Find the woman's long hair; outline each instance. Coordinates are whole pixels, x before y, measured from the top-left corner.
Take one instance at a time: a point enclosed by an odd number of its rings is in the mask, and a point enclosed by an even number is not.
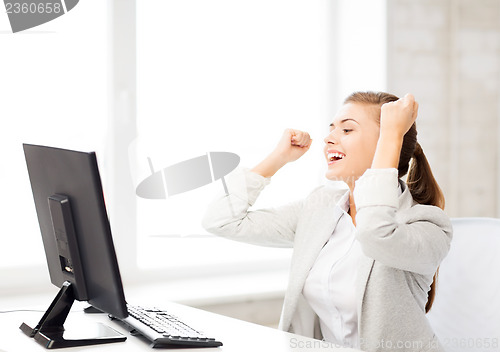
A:
[[[443,193],[434,177],[426,157],[420,145],[417,141],[417,133],[416,124],[414,123],[407,132],[404,137],[399,160],[398,171],[398,177],[402,177],[408,173],[406,183],[413,198],[418,204],[432,205],[444,209],[445,201]],[[380,123],[380,109],[383,104],[400,99],[396,96],[388,93],[380,92],[355,92],[345,99],[344,104],[349,103],[358,103],[362,104],[375,105],[379,107],[379,113],[378,118]],[[434,276],[428,295],[428,300],[425,307],[426,314],[430,310],[434,301],[439,267]]]

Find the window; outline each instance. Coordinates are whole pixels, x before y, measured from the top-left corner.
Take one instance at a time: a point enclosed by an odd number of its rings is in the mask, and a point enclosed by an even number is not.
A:
[[[5,286],[11,288],[15,279],[10,280],[11,269],[27,268],[22,272],[28,282],[36,278],[28,268],[45,268],[45,258],[23,151],[22,143],[38,144],[89,151],[96,150],[100,158],[104,157],[106,147],[105,140],[107,121],[107,66],[106,55],[107,48],[106,27],[107,11],[100,8],[98,0],[89,0],[81,2],[67,14],[43,25],[12,35],[6,14],[0,12],[0,45],[2,49],[0,72],[2,79],[0,113],[2,120],[0,147],[2,158],[2,171],[0,177],[2,188],[2,201],[0,206],[2,243],[0,247],[0,268]],[[42,277],[44,283],[48,277]]]
[[[148,157],[158,169],[213,151],[227,151],[237,153],[243,166],[252,167],[267,155],[278,141],[284,128],[290,127],[309,131],[314,140],[311,150],[297,162],[288,165],[274,176],[271,184],[261,195],[254,208],[274,206],[305,197],[314,187],[323,182],[325,169],[321,169],[323,140],[329,122],[342,98],[354,90],[385,89],[385,1],[331,1],[278,0],[242,1],[220,0],[207,2],[202,0],[174,1],[148,0],[137,3],[137,55],[138,136],[133,149],[137,157],[133,172],[137,184],[151,173]],[[217,182],[195,190],[160,201],[138,199],[138,260],[140,266],[146,268],[177,265],[183,267],[193,265],[278,262],[290,257],[289,251],[260,248],[219,239],[209,235],[199,226],[204,210],[221,184]]]
[[[337,63],[335,71],[335,79],[337,86],[337,92],[340,99],[344,98],[355,91],[367,90],[386,91],[386,21],[386,0],[341,0],[337,2],[336,16],[337,40],[336,51]]]
[[[330,34],[324,29],[331,25],[332,17],[328,1],[301,1],[279,0],[242,1],[220,0],[207,2],[202,0],[174,1],[150,0],[137,2],[137,17],[138,137],[134,145],[137,163],[134,168],[136,185],[151,173],[147,158],[151,159],[155,170],[213,151],[229,151],[241,156],[241,166],[252,167],[270,153],[287,127],[309,131],[315,140],[311,149],[301,160],[286,166],[287,171],[278,172],[254,207],[274,206],[305,197],[322,179],[324,171],[319,168],[322,158],[322,143],[328,120],[328,100],[332,96],[327,75],[332,46]],[[219,239],[206,233],[200,224],[204,212],[215,193],[223,188],[219,181],[204,187],[163,200],[138,199],[138,260],[141,267],[209,265],[266,262],[270,264],[288,260],[291,251],[252,246]]]

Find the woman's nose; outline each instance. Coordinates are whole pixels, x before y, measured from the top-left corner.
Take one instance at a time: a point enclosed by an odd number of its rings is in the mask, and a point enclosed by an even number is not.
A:
[[[329,133],[324,139],[325,144],[334,144],[336,143],[335,138],[333,134],[333,131]]]

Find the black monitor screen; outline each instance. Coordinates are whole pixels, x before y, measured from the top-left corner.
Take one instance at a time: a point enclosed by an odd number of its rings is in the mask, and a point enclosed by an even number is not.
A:
[[[88,302],[95,307],[118,318],[125,318],[128,314],[120,275],[105,206],[101,182],[95,152],[88,153],[35,145],[24,144],[24,150],[38,218],[51,280],[54,285],[61,287],[64,282],[69,281],[73,287],[75,299]],[[54,224],[58,217],[57,212],[62,210],[71,214],[74,241],[61,235]],[[73,258],[79,257],[77,262],[73,263],[70,255],[64,254],[67,249],[68,241],[72,246]],[[57,208],[62,205],[66,206],[69,202],[69,207]]]

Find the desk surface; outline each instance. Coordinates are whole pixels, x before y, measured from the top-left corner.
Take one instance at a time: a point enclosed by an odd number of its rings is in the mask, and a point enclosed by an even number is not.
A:
[[[208,336],[213,337],[223,342],[224,346],[217,348],[189,349],[180,350],[187,352],[204,351],[248,352],[263,351],[277,352],[286,351],[355,351],[357,350],[336,347],[321,341],[300,336],[208,312],[182,305],[167,302],[159,307],[168,310],[190,325],[202,331]],[[110,320],[106,314],[87,314],[82,311],[84,304],[76,301],[64,327],[80,326],[84,324],[93,324],[100,321],[127,336],[127,340],[123,342],[101,345],[60,349],[58,351],[121,351],[158,351],[151,349],[146,341],[130,334],[120,323]],[[4,313],[0,313],[0,352],[47,351],[32,339],[23,334],[19,328],[22,322],[35,325],[41,318],[45,309],[37,306],[42,311],[19,311]],[[25,309],[29,304],[21,308],[17,306],[11,309]],[[4,305],[1,310],[6,312]]]

